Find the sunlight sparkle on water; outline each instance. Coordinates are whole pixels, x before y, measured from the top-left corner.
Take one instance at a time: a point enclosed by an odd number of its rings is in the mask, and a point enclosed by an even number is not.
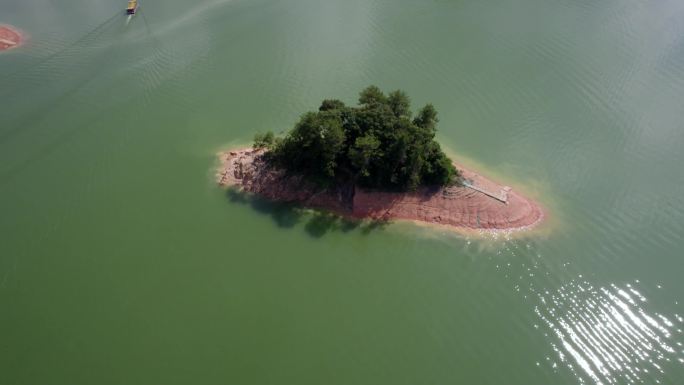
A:
[[[552,331],[558,342],[552,342],[551,346],[568,369],[578,377],[580,383],[584,383],[587,379],[596,384],[637,383],[659,383],[658,374],[664,374],[662,364],[674,358],[683,363],[682,352],[678,352],[671,346],[679,346],[680,342],[672,341],[675,324],[669,318],[661,314],[650,312],[640,306],[648,301],[639,291],[628,284],[624,289],[612,283],[606,287],[595,287],[585,281],[574,281],[553,292],[545,291],[539,295],[540,304],[535,308],[535,312]],[[681,323],[681,317],[674,316]]]

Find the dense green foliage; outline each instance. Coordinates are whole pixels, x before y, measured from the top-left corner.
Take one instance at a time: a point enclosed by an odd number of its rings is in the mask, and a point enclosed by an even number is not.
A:
[[[274,144],[275,140],[275,135],[270,131],[264,134],[258,133],[254,136],[254,142],[253,147],[257,149],[265,148],[269,148]]]
[[[365,187],[396,190],[408,190],[427,185],[449,185],[459,174],[435,140],[437,113],[433,106],[429,104],[422,108],[413,119],[408,96],[399,90],[386,95],[377,87],[371,86],[361,92],[358,107],[349,107],[339,100],[324,100],[318,111],[305,113],[293,129],[282,138],[275,138],[271,132],[255,136],[255,147],[269,149],[268,154],[270,160],[291,171],[304,174],[312,179],[325,184],[353,182]]]

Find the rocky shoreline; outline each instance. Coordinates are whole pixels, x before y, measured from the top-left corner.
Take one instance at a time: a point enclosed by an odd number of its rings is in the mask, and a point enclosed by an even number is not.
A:
[[[355,186],[338,186],[328,189],[322,189],[300,177],[272,167],[262,157],[264,151],[250,148],[241,148],[219,154],[221,164],[216,175],[218,185],[236,188],[272,201],[297,203],[305,207],[322,209],[346,216],[363,219],[383,220],[402,219],[449,226],[462,229],[503,230],[507,231],[528,229],[540,223],[544,216],[542,208],[535,202],[522,196],[507,186],[500,185],[470,170],[457,166],[462,174],[461,182],[458,186],[426,188],[404,193],[368,190]]]

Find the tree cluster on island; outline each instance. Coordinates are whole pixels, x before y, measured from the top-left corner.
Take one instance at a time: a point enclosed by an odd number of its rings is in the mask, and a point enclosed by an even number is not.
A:
[[[264,156],[267,161],[290,172],[301,174],[313,181],[328,186],[350,183],[368,188],[403,191],[412,190],[422,186],[446,186],[454,183],[460,174],[434,139],[436,134],[437,112],[431,104],[426,104],[413,118],[408,97],[403,91],[398,90],[385,95],[377,86],[369,86],[360,93],[359,107],[348,107],[341,100],[329,99],[323,101],[318,111],[305,113],[291,130],[281,137],[270,132],[255,135],[254,148],[266,149]]]

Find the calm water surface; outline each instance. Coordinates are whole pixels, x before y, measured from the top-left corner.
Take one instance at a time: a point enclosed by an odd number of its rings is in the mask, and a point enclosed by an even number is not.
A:
[[[11,23],[31,34],[28,45],[0,56],[0,385],[69,384],[681,384],[684,380],[684,248],[684,3],[680,1],[588,0],[450,1],[322,0],[145,0],[135,18],[121,15],[126,1],[3,0],[0,4],[0,22]],[[352,104],[359,89],[370,84],[407,90],[416,105],[433,102],[441,114],[439,141],[480,169],[538,198],[551,211],[550,223],[543,232],[520,237],[462,236],[401,223],[380,227],[342,223],[320,215],[227,196],[212,180],[216,151],[249,141],[256,131],[285,129],[325,97],[339,97]]]

